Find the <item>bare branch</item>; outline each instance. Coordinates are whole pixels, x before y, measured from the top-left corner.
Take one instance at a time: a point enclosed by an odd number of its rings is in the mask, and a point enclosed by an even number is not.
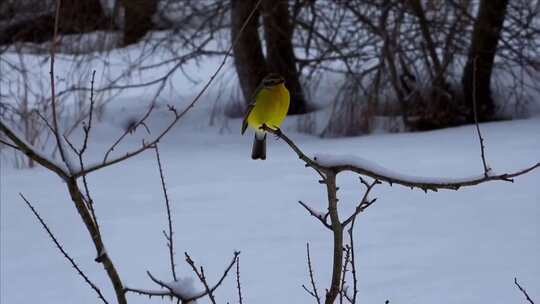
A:
[[[361,178],[360,178],[362,183],[366,186],[366,190],[362,199],[360,202],[357,206],[353,214],[342,223],[343,227],[345,227],[355,219],[358,214],[362,212],[370,206],[377,200],[375,199],[369,200],[369,194],[375,185],[382,183],[378,180],[374,180],[371,184],[367,184],[365,180]]]
[[[240,253],[239,251],[235,251],[233,258],[221,277],[218,281],[213,287],[209,287],[208,283],[204,274],[202,266],[199,271],[196,266],[194,261],[191,258],[187,252],[185,252],[186,261],[190,266],[201,282],[205,287],[206,291],[205,295],[208,295],[212,303],[216,303],[214,298],[213,293],[222,283],[230,270],[234,265]]]
[[[60,17],[61,0],[56,0],[56,7],[53,38],[51,43],[50,54],[50,70],[51,94],[51,98],[53,125],[54,136],[57,144],[58,150],[64,163],[65,163],[67,167],[71,172],[71,169],[62,140],[58,124],[57,109],[57,102],[55,94],[55,74],[54,70],[55,54],[57,39],[58,31],[59,15]]]
[[[376,168],[360,166],[346,161],[329,164],[324,165],[318,162],[316,158],[312,159],[306,156],[294,142],[290,139],[281,131],[272,129],[266,126],[262,126],[264,130],[273,134],[284,140],[306,165],[315,169],[319,172],[324,171],[331,171],[337,173],[348,171],[357,173],[361,175],[368,176],[374,179],[392,184],[397,184],[412,188],[418,188],[427,192],[428,190],[435,191],[443,189],[457,190],[462,187],[478,185],[490,181],[502,181],[513,182],[513,178],[520,176],[540,167],[540,161],[524,169],[514,172],[477,177],[459,178],[448,180],[433,178],[408,178],[398,174],[390,175],[385,170],[381,170]]]
[[[350,261],[351,246],[347,245],[346,245],[344,249],[345,253],[345,259],[343,265],[342,276],[340,292],[340,304],[343,304],[343,299],[346,298],[346,293],[347,289],[345,286],[346,280],[346,276],[348,269],[347,267]]]
[[[239,255],[236,260],[236,277],[238,294],[239,300],[239,304],[243,304],[243,300],[241,288],[240,277],[240,260]]]
[[[529,303],[531,304],[535,304],[533,300],[530,297],[524,288],[518,283],[517,278],[514,278],[514,284],[516,285],[526,298]]]
[[[18,146],[17,146],[13,144],[8,142],[1,139],[0,138],[0,143],[5,145],[16,150],[22,151],[21,150]]]
[[[326,228],[331,229],[331,225],[327,222],[327,219],[329,215],[329,213],[327,213],[324,215],[321,214],[315,211],[311,208],[301,201],[298,201],[298,203],[306,209],[309,213],[312,216],[319,220]]]
[[[476,90],[477,90],[476,78],[477,72],[476,73],[477,65],[477,59],[475,56],[474,60],[473,85],[473,110],[475,125],[479,141],[481,153],[481,158],[484,170],[484,177],[488,178],[489,171],[492,169],[488,167],[485,154],[484,138],[482,136],[479,125],[478,121],[477,108],[477,94]]]
[[[104,297],[100,290],[88,277],[80,268],[73,259],[66,251],[54,235],[48,226],[33,206],[24,196],[21,192],[19,195],[23,200],[32,212],[36,217],[55,245],[65,258],[69,261],[72,266],[77,272],[92,289],[97,293],[98,297],[103,303],[108,304],[108,301]]]
[[[40,154],[36,149],[26,142],[7,126],[4,122],[0,120],[0,130],[18,147],[21,152],[41,165],[54,172],[63,179],[66,180],[69,174],[66,168],[60,164],[56,163]]]
[[[321,299],[318,293],[314,277],[311,259],[310,254],[310,250],[309,243],[306,243],[306,248],[308,267],[309,273],[311,285],[312,285],[312,290],[309,290],[305,285],[301,285],[309,294],[315,298],[318,304],[321,304]]]
[[[351,265],[351,271],[353,279],[353,294],[352,299],[348,297],[346,291],[345,294],[347,298],[351,304],[355,304],[358,292],[358,290],[357,283],[358,283],[356,270],[355,257],[354,239],[353,236],[354,228],[356,217],[354,217],[348,230],[350,247],[351,249],[351,257],[350,261]]]
[[[83,145],[79,153],[83,155],[87,148],[90,131],[92,127],[93,113],[95,100],[94,102],[94,83],[96,71],[94,70],[92,74],[91,82],[90,99],[90,105],[88,121],[87,125],[83,125],[84,137]]]
[[[158,145],[156,144],[154,149],[155,149],[158,166],[162,188],[165,200],[168,224],[168,233],[164,233],[167,240],[167,246],[169,250],[170,267],[172,272],[173,278],[176,282],[177,279],[175,267],[174,254],[174,246],[173,235],[172,218],[169,200],[163,172],[159,151]]]
[[[240,34],[231,45],[227,51],[222,61],[216,70],[205,84],[203,87],[190,103],[182,111],[175,115],[175,117],[171,123],[166,127],[153,139],[144,144],[139,148],[126,153],[123,155],[113,159],[104,161],[98,164],[96,164],[78,172],[72,174],[76,178],[84,174],[87,174],[100,169],[117,163],[135,156],[148,149],[151,148],[162,139],[191,108],[193,108],[203,95],[225,65],[226,62],[231,53],[233,48],[237,43],[242,33],[260,5],[263,0],[259,0],[254,7],[250,14],[246,19],[240,30]]]

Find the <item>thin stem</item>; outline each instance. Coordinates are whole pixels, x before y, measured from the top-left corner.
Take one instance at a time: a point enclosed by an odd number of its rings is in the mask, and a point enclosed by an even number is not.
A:
[[[166,232],[165,234],[167,241],[167,246],[169,249],[169,253],[170,265],[172,273],[173,278],[176,282],[177,279],[175,267],[174,252],[173,230],[172,223],[172,218],[169,199],[165,182],[160,156],[158,145],[156,143],[155,148],[156,158],[157,160],[160,177],[163,192],[165,200],[168,224],[168,235]]]
[[[487,164],[486,160],[485,151],[484,140],[481,133],[478,121],[477,104],[477,87],[476,83],[477,63],[477,57],[474,58],[473,67],[473,111],[476,129],[479,141],[481,153],[481,158],[484,170],[484,177],[488,178],[488,174],[490,170]]]
[[[72,257],[68,254],[52,232],[48,226],[33,206],[24,196],[21,192],[19,195],[23,200],[38,220],[51,239],[54,243],[57,248],[68,261],[77,272],[92,289],[97,293],[98,297],[103,303],[108,304],[108,302],[103,295],[100,290],[88,277],[80,268],[76,263]]]

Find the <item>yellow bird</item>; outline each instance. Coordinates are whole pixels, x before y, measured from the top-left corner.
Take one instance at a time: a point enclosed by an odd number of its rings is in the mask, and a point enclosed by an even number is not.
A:
[[[242,133],[243,135],[248,125],[255,130],[255,136],[252,151],[252,159],[266,159],[266,132],[260,128],[263,124],[268,127],[278,129],[287,114],[290,103],[290,95],[288,90],[284,84],[284,78],[278,74],[272,73],[264,78],[261,83],[255,91],[252,103],[249,105],[244,117],[242,125]]]

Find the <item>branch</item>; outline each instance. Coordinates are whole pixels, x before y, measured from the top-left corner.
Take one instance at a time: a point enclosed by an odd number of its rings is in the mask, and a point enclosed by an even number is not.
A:
[[[331,225],[327,223],[327,219],[329,215],[329,213],[327,213],[324,215],[323,215],[320,213],[315,211],[311,208],[301,201],[298,201],[298,203],[306,209],[309,213],[312,216],[319,220],[326,228],[331,229]]]
[[[55,54],[57,38],[61,4],[61,0],[56,0],[56,9],[54,23],[54,29],[53,38],[51,43],[50,54],[50,68],[49,75],[50,73],[51,93],[51,98],[53,125],[53,131],[61,158],[68,168],[69,171],[71,171],[70,163],[66,155],[66,152],[61,137],[58,123],[57,110],[55,91],[55,74],[54,70]]]
[[[0,130],[18,147],[21,152],[44,167],[54,172],[58,175],[65,180],[68,178],[69,173],[66,167],[50,159],[39,153],[37,149],[22,139],[23,137],[18,135],[12,130],[2,121],[0,119]]]
[[[239,300],[239,304],[243,304],[243,300],[241,288],[240,277],[240,261],[239,257],[237,257],[236,262],[236,277],[238,294]]]
[[[165,236],[167,240],[167,246],[169,249],[169,253],[170,265],[173,277],[175,281],[177,280],[174,257],[174,247],[173,234],[172,219],[169,200],[163,172],[159,151],[157,143],[155,147],[156,156],[160,177],[163,192],[165,200],[166,208],[168,223],[168,234],[164,231]]]
[[[349,245],[346,245],[344,249],[345,253],[345,259],[343,264],[342,277],[341,283],[340,286],[340,292],[339,290],[340,296],[340,304],[343,304],[343,299],[344,297],[348,299],[347,295],[346,297],[347,289],[345,286],[346,280],[346,275],[348,270],[347,267],[350,262],[350,258],[351,248]]]
[[[108,304],[108,301],[104,297],[100,290],[85,274],[75,262],[71,256],[65,251],[63,247],[56,238],[52,232],[36,210],[28,200],[24,196],[21,192],[19,195],[30,209],[36,217],[55,245],[65,258],[69,261],[72,266],[77,272],[92,289],[97,293],[98,297],[103,303]]]
[[[166,127],[152,140],[143,143],[141,147],[126,153],[122,156],[117,157],[109,160],[105,160],[100,163],[95,164],[77,172],[72,173],[74,177],[77,178],[84,174],[87,174],[100,169],[107,167],[125,160],[137,155],[151,148],[161,140],[177,123],[190,109],[194,107],[201,97],[206,91],[218,74],[223,68],[234,47],[239,40],[248,23],[263,0],[259,0],[254,7],[250,14],[246,19],[239,32],[239,36],[235,39],[227,51],[222,61],[210,78],[199,92],[189,104],[189,105],[180,112],[175,114],[175,117],[171,123]]]
[[[485,152],[484,139],[482,136],[479,125],[478,121],[477,106],[476,82],[477,64],[477,57],[475,57],[474,60],[473,64],[474,68],[473,75],[473,111],[476,129],[479,140],[480,147],[481,153],[481,158],[484,170],[484,177],[488,177],[488,173],[492,169],[488,167],[486,160]]]
[[[514,278],[514,283],[524,295],[529,303],[531,304],[535,304],[534,302],[529,296],[525,289],[518,283],[517,278]]]
[[[1,139],[0,138],[0,143],[12,148],[16,150],[22,151],[21,150],[21,149],[15,145]]]
[[[407,176],[393,172],[374,163],[354,156],[340,157],[325,155],[320,155],[312,159],[306,156],[298,146],[282,132],[263,126],[264,130],[275,135],[286,142],[297,155],[305,162],[307,166],[314,168],[318,172],[335,172],[336,174],[344,171],[348,171],[373,178],[380,181],[389,183],[390,185],[397,184],[412,188],[418,188],[427,192],[428,190],[435,191],[443,189],[457,190],[462,187],[478,185],[490,181],[504,181],[513,182],[513,178],[523,175],[540,167],[540,161],[524,169],[513,172],[483,176],[450,179],[438,178],[430,178]]]
[[[350,223],[355,220],[356,216],[360,213],[362,212],[370,206],[376,201],[376,198],[371,200],[369,200],[369,194],[370,192],[376,184],[380,184],[381,182],[377,180],[374,180],[371,184],[367,184],[365,180],[361,178],[361,182],[366,186],[366,190],[362,199],[356,208],[353,214],[342,223],[343,227],[345,227]]]
[[[348,229],[349,239],[351,251],[351,257],[350,261],[351,265],[351,271],[353,279],[353,294],[352,299],[348,297],[346,291],[345,294],[346,298],[348,299],[351,304],[355,304],[358,292],[357,283],[358,283],[356,270],[355,257],[354,240],[353,236],[355,221],[356,221],[356,217],[355,216],[352,220],[350,228]]]
[[[227,275],[228,273],[235,263],[240,253],[239,251],[234,251],[234,257],[228,267],[227,267],[219,281],[211,289],[209,286],[205,276],[203,267],[201,266],[199,271],[196,266],[194,261],[191,258],[187,252],[185,252],[186,261],[190,266],[201,282],[205,287],[206,291],[206,295],[208,295],[212,303],[216,304],[215,297],[214,299],[213,293],[221,284]]]
[[[312,291],[308,289],[305,285],[302,285],[305,291],[315,298],[318,304],[321,304],[321,300],[317,290],[313,272],[310,254],[309,242],[308,244],[307,242],[306,247],[308,265],[310,280],[312,287]]]
[[[125,287],[124,292],[130,292],[151,297],[154,296],[164,297],[166,296],[175,298],[186,304],[191,303],[214,292],[222,283],[230,270],[234,265],[238,259],[240,252],[236,251],[230,264],[228,265],[219,281],[212,287],[205,286],[205,291],[198,292],[187,294],[181,294],[174,288],[174,284],[178,282],[176,281],[169,283],[164,282],[156,278],[147,270],[147,274],[151,280],[159,286],[167,290],[151,290]],[[194,269],[198,276],[200,275],[193,261],[186,252],[186,260]],[[205,282],[206,278],[204,278]]]

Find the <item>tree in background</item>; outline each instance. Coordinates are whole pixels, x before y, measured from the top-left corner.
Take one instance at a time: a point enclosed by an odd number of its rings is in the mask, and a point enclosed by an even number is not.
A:
[[[385,128],[392,131],[438,129],[472,122],[472,100],[476,99],[480,120],[495,119],[504,103],[522,105],[540,90],[537,79],[540,68],[540,0],[489,1],[471,0],[344,1],[264,0],[116,0],[107,2],[98,0],[63,0],[60,12],[58,52],[70,55],[75,69],[81,69],[90,54],[103,58],[104,70],[110,67],[107,51],[137,43],[141,44],[139,55],[127,54],[121,75],[107,78],[107,83],[98,86],[97,92],[114,94],[120,91],[143,87],[155,88],[155,100],[165,86],[173,85],[170,76],[185,73],[183,65],[208,56],[222,56],[232,41],[239,39],[233,50],[236,70],[244,99],[247,103],[261,79],[269,72],[284,74],[292,99],[289,114],[305,113],[309,107],[305,96],[329,103],[332,115],[324,127],[308,127],[305,131],[325,136],[353,136],[368,133],[374,128],[376,116],[386,122]],[[40,54],[47,54],[49,44],[39,44],[51,40],[54,0],[7,0],[0,3],[0,51]],[[28,71],[16,58],[1,57],[7,64],[0,81],[24,77]],[[237,35],[254,6],[258,7],[242,35]],[[143,70],[155,78],[144,82],[133,75]],[[82,85],[65,89],[71,92],[89,91]]]
[[[477,112],[478,119],[481,121],[493,120],[495,112],[495,103],[492,97],[491,91],[492,71],[493,73],[495,59],[507,10],[508,0],[482,0],[475,20],[473,33],[471,39],[468,57],[463,73],[462,80],[463,90],[467,112],[467,121],[471,123],[475,121],[474,113]],[[477,111],[473,110],[476,102]]]
[[[293,43],[293,33],[294,29],[290,14],[288,1],[280,1],[262,0],[260,7],[255,14],[254,18],[248,23],[245,31],[234,49],[235,65],[245,101],[250,104],[252,95],[263,77],[269,72],[276,72],[284,76],[288,88],[291,93],[291,105],[289,109],[289,114],[302,114],[307,112],[307,105],[299,78],[299,73],[296,65],[297,61],[295,57]],[[237,38],[244,21],[255,6],[260,1],[254,0],[241,1],[237,0],[231,0],[231,36],[233,41]],[[263,54],[262,43],[258,32],[259,20],[261,13],[263,18],[264,40],[266,48],[266,59]]]
[[[121,2],[124,8],[125,15],[124,16],[124,29],[122,46],[125,46],[136,43],[148,33],[154,26],[152,20],[153,15],[156,13],[158,1],[156,0],[122,0]]]
[[[0,28],[0,45],[12,44],[18,41],[40,43],[51,39],[53,35],[55,15],[54,9],[54,2],[40,0],[36,1],[29,0],[16,2],[5,2],[6,7],[5,10],[12,12],[12,16],[8,21],[5,27]],[[58,33],[63,34],[78,34],[107,29],[110,23],[105,15],[104,11],[99,0],[63,0],[59,13],[58,28]]]

